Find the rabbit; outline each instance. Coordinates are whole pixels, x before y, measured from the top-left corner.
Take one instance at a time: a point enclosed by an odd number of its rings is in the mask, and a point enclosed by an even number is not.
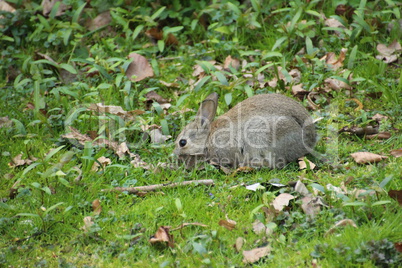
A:
[[[219,167],[233,168],[244,167],[261,168],[265,167],[281,169],[287,164],[313,151],[316,141],[316,133],[312,118],[304,107],[293,99],[280,94],[267,94],[255,95],[239,103],[227,112],[214,120],[219,98],[217,93],[212,93],[202,102],[194,120],[185,127],[176,139],[174,154],[178,156],[179,160],[185,163],[187,169],[191,169],[200,163],[206,162]]]

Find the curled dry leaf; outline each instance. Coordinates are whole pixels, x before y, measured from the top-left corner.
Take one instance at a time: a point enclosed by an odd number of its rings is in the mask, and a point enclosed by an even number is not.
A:
[[[300,84],[294,85],[291,87],[292,93],[292,94],[300,99],[303,99],[305,95],[309,94],[310,92],[305,90],[304,88],[303,90],[303,85],[301,82]]]
[[[356,163],[360,164],[375,163],[387,158],[389,158],[388,157],[368,152],[355,152],[357,153],[352,153],[351,155],[354,159]]]
[[[100,202],[100,200],[99,199],[95,199],[92,203],[92,208],[94,216],[95,215],[99,215],[101,213],[102,209]]]
[[[232,230],[236,227],[236,221],[229,219],[226,217],[226,220],[223,220],[223,219],[219,221],[219,225],[222,226],[231,231]]]
[[[5,1],[1,0],[3,1],[0,1],[0,11],[4,11],[8,12],[13,13],[16,11],[15,8],[10,5]],[[1,19],[3,17],[1,16],[0,16]],[[1,25],[0,28],[2,27]]]
[[[378,134],[378,126],[369,126],[371,125],[364,127],[353,126],[351,127],[343,127],[340,131],[339,129],[338,133],[348,132],[358,136],[362,136],[369,135]]]
[[[339,221],[325,233],[325,236],[327,236],[335,232],[339,227],[344,226],[351,226],[355,228],[357,228],[357,226],[355,222],[353,220],[349,219],[344,219]]]
[[[380,54],[376,56],[377,59],[382,60],[386,63],[391,63],[397,60],[400,55],[402,51],[402,48],[400,43],[396,40],[395,40],[388,46],[384,44],[379,44],[377,45],[377,49],[379,53]]]
[[[16,167],[25,165],[29,165],[33,163],[33,162],[37,160],[37,158],[33,157],[30,158],[32,159],[26,158],[28,159],[22,159],[22,153],[12,158],[12,161],[8,163],[9,167],[13,168]]]
[[[102,156],[98,158],[97,161],[94,162],[92,167],[91,170],[93,171],[97,171],[100,166],[99,163],[100,163],[102,167],[106,167],[107,165],[111,164],[111,160],[110,159],[103,156]]]
[[[402,148],[398,149],[390,151],[390,154],[395,157],[397,158],[402,156]]]
[[[105,26],[109,24],[112,20],[111,15],[109,10],[100,14],[93,19],[89,20],[86,25],[86,27],[89,29],[87,30],[93,31]]]
[[[298,158],[299,169],[302,170],[306,169],[308,164],[310,170],[313,170],[316,166],[315,164],[305,157],[300,157],[302,158]]]
[[[236,240],[234,247],[238,253],[239,251],[240,253],[240,251],[243,246],[245,242],[245,239],[242,237],[238,237]]]
[[[150,238],[149,242],[152,244],[163,244],[167,245],[172,248],[174,247],[174,244],[173,235],[170,234],[169,231],[171,227],[169,226],[160,226],[154,236]]]
[[[162,40],[164,39],[163,35],[164,35],[162,30],[160,30],[157,28],[152,28],[148,30],[145,33],[150,39],[153,44],[156,44],[158,40]],[[164,41],[166,46],[176,46],[179,44],[177,38],[171,33],[169,33]]]
[[[394,199],[398,201],[399,205],[402,206],[402,190],[389,190],[388,193],[389,196]]]
[[[398,252],[402,253],[402,242],[395,242],[394,244],[395,248]]]
[[[272,204],[276,211],[281,211],[285,208],[284,207],[289,205],[289,201],[295,198],[294,196],[287,193],[282,193],[276,197],[273,201]]]
[[[132,81],[138,82],[148,77],[153,77],[154,75],[153,69],[147,59],[143,56],[139,54],[135,53],[130,53],[128,57],[128,58],[133,59],[133,60],[129,65],[126,71],[126,76]]]
[[[343,61],[345,60],[346,56],[347,49],[346,48],[342,48],[340,53],[338,57],[335,56],[337,55],[333,52],[330,52],[320,59],[321,61],[325,61],[326,64],[329,65],[330,69],[335,70],[337,70],[343,66]]]
[[[247,185],[246,188],[248,190],[255,191],[259,190],[263,190],[266,188],[260,184],[262,183],[255,183],[251,185]]]
[[[257,248],[247,251],[243,251],[242,253],[244,258],[243,259],[243,263],[253,263],[258,261],[262,258],[269,255],[271,251],[272,250],[270,246],[266,246],[264,247]]]

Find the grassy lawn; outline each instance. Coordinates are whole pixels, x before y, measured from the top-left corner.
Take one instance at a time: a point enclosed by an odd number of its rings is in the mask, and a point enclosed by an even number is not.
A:
[[[402,83],[401,55],[402,26],[400,1],[260,1],[163,1],[87,1],[75,0],[41,5],[40,1],[0,1],[0,136],[0,267],[368,267],[398,267],[402,261]],[[299,101],[314,118],[319,139],[314,152],[305,157],[312,163],[301,169],[298,163],[291,163],[281,170],[257,169],[220,170],[211,165],[186,171],[173,153],[175,139],[185,125],[192,121],[201,101],[213,91],[220,95],[217,115],[223,114],[239,102],[256,94],[280,93]],[[212,184],[194,183],[182,186],[180,182],[212,179]],[[162,185],[153,191],[134,187]]]

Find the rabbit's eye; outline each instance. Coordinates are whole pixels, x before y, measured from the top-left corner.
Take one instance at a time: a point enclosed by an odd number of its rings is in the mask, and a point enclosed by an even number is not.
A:
[[[183,139],[182,138],[179,142],[180,147],[184,147],[187,143],[187,141]]]

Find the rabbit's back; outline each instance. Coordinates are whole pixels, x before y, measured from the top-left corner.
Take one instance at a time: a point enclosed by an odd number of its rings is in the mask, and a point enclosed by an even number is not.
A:
[[[314,126],[311,117],[303,106],[297,102],[285,96],[278,94],[263,94],[261,95],[256,95],[243,101],[215,120],[211,125],[211,131],[207,143],[207,152],[210,162],[229,167],[242,166],[281,168],[286,164],[308,153],[313,149],[316,139],[316,135]]]

